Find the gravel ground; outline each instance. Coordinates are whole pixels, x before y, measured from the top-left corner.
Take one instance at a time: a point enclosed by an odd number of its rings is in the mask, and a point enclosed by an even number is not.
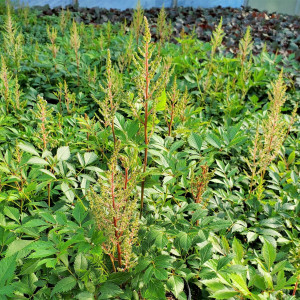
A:
[[[210,41],[211,33],[219,22],[221,17],[223,18],[223,28],[226,34],[223,44],[229,52],[235,53],[238,49],[238,45],[239,41],[243,36],[247,26],[251,26],[254,43],[254,54],[259,53],[265,42],[269,51],[287,56],[294,53],[297,60],[300,61],[300,17],[273,13],[262,12],[255,9],[245,8],[241,9],[217,7],[213,9],[189,8],[180,7],[176,9],[166,9],[168,16],[171,20],[174,28],[173,33],[173,37],[178,37],[183,27],[186,33],[191,33],[194,29],[198,38],[203,41]],[[69,11],[78,12],[77,21],[81,21],[87,23],[101,24],[109,21],[113,23],[123,22],[125,18],[129,26],[132,21],[133,10],[129,9],[122,11],[114,9],[88,8],[81,8],[77,9],[69,5]],[[147,17],[155,37],[156,20],[159,12],[159,8],[153,8],[144,11]],[[58,14],[61,8],[57,8],[51,9],[47,7],[38,7],[41,11],[40,16]]]

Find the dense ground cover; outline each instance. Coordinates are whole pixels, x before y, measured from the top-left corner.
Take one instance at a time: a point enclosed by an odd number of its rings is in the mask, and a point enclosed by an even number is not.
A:
[[[156,40],[152,40],[148,23],[141,9],[135,10],[132,25],[105,23],[99,26],[75,23],[72,12],[63,11],[57,16],[36,17],[38,13],[25,8],[13,11],[3,7],[1,17],[0,187],[0,299],[278,299],[297,299],[300,295],[298,287],[300,273],[299,164],[300,138],[298,109],[299,95],[296,79],[299,75],[299,65],[293,56],[274,55],[262,48],[258,55],[252,55],[251,28],[245,29],[236,55],[227,52],[222,44],[224,36],[222,21],[216,27],[209,43],[198,40],[197,36],[182,31],[175,43],[169,41],[173,29],[162,10],[156,24]]]

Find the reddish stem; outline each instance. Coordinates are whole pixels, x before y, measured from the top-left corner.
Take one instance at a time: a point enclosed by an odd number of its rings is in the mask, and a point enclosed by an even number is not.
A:
[[[118,261],[118,262],[120,269],[122,265],[122,259],[121,261],[122,254],[120,245],[119,240],[119,238],[117,226],[117,221],[116,217],[113,218],[113,222],[115,229],[115,235],[117,242]],[[112,171],[111,180],[111,192],[112,198],[113,208],[116,212],[115,198],[114,189],[114,174]]]
[[[299,282],[299,278],[300,276],[299,277],[298,275],[297,280],[295,284],[294,291],[293,289],[293,294],[291,295],[295,296],[297,291]]]
[[[144,107],[145,111],[144,132],[144,140],[146,148],[145,147],[144,158],[144,164],[143,173],[145,173],[147,165],[148,147],[149,142],[148,137],[148,127],[147,129],[148,123],[148,110],[149,90],[149,72],[148,51],[148,43],[146,43],[145,46],[145,78],[146,82],[145,95],[145,105]],[[144,190],[146,177],[144,178],[141,184],[141,203],[140,218],[141,218],[143,211]]]

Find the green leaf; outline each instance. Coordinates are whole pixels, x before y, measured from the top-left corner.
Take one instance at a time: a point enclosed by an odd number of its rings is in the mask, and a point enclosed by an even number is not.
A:
[[[30,259],[26,261],[22,267],[20,274],[21,275],[28,275],[34,273],[38,265],[39,261],[40,260],[30,260]]]
[[[287,161],[289,165],[293,163],[295,160],[295,151],[292,151],[289,156],[288,159],[288,161]]]
[[[167,280],[168,276],[168,272],[164,269],[159,268],[155,268],[154,271],[154,276],[159,280]]]
[[[194,148],[199,152],[201,151],[202,144],[202,140],[201,136],[197,135],[199,134],[193,133],[189,136],[188,141],[190,146]]]
[[[126,132],[129,139],[133,138],[137,133],[139,129],[139,122],[136,120],[131,120],[126,122]]]
[[[0,276],[0,287],[5,285],[5,284],[10,282],[13,279],[15,270],[16,268],[16,255],[12,255],[14,256],[7,257],[0,260],[0,271],[1,269]]]
[[[154,272],[154,268],[153,265],[150,265],[146,270],[144,273],[143,278],[144,283],[146,284],[150,281],[152,277]]]
[[[235,255],[234,260],[236,264],[241,264],[244,254],[243,247],[239,240],[235,238],[234,238],[232,246],[234,255]]]
[[[74,193],[67,183],[63,182],[61,185],[61,188],[64,193],[69,201],[72,202],[73,202],[73,201],[75,197]]]
[[[242,276],[243,275],[237,274],[230,274],[230,277],[234,285],[239,291],[243,293],[243,295],[249,295],[250,293],[250,292],[247,286],[246,282]]]
[[[81,202],[77,202],[75,207],[72,213],[73,216],[76,221],[80,224],[81,224],[83,220],[84,220],[88,213],[89,212],[86,212],[84,208],[82,203]]]
[[[70,155],[70,150],[68,146],[64,146],[57,149],[57,160],[61,161],[65,161],[69,159]]]
[[[218,136],[216,134],[212,133],[208,133],[206,136],[206,141],[210,144],[216,148],[221,148],[222,143]]]
[[[176,239],[178,239],[180,247],[184,250],[187,251],[189,250],[192,244],[192,241],[188,234],[185,232],[180,232],[177,237]]]
[[[233,257],[232,255],[227,255],[229,256],[225,256],[218,260],[217,267],[217,271],[221,270],[224,266],[228,265],[229,262],[232,261]]]
[[[137,272],[140,272],[146,269],[151,262],[149,259],[143,258],[142,259],[138,261],[138,263],[135,268],[136,273]]]
[[[55,179],[56,179],[55,175],[53,173],[46,169],[40,169],[40,171],[44,173],[45,174],[46,174]]]
[[[200,248],[199,253],[200,258],[201,262],[201,264],[203,264],[211,258],[212,254],[212,247],[213,247],[211,243],[206,244],[204,247],[202,247]]]
[[[74,288],[76,284],[76,280],[73,276],[69,276],[59,281],[54,287],[51,293],[51,297],[58,293],[63,293],[69,291]]]
[[[163,90],[159,98],[158,99],[157,105],[156,108],[157,111],[164,111],[166,107],[167,96],[165,90]]]
[[[93,152],[87,152],[85,153],[84,154],[84,160],[85,166],[86,166],[92,163],[98,159],[98,156]]]
[[[271,268],[276,258],[276,251],[275,247],[268,241],[266,239],[262,248],[262,254],[265,262],[267,266],[269,271],[270,271]]]
[[[45,160],[39,157],[32,157],[28,160],[28,164],[44,165],[49,165],[49,163]]]
[[[79,300],[94,300],[94,295],[92,293],[88,292],[82,292],[78,294],[78,296],[77,294],[75,298]]]
[[[6,206],[3,211],[6,216],[18,222],[19,222],[20,215],[19,210],[13,207],[10,207]]]
[[[35,149],[33,145],[29,144],[24,144],[20,143],[19,145],[18,143],[18,147],[24,151],[34,155],[39,156],[39,152]]]
[[[87,270],[88,266],[88,262],[84,255],[81,253],[79,253],[76,257],[74,263],[74,268],[77,275],[78,273],[78,275],[82,272]]]
[[[211,296],[210,297],[217,299],[229,299],[233,297],[238,294],[239,294],[239,293],[233,290],[223,289],[224,290],[220,290],[216,292]]]
[[[167,282],[167,286],[169,290],[173,293],[174,293],[175,297],[178,297],[181,292],[183,291],[184,287],[184,283],[183,279],[177,276],[171,276],[168,280]]]
[[[33,242],[33,240],[25,240],[20,239],[13,241],[8,247],[6,253],[6,257],[9,257],[15,254],[23,249]]]
[[[170,268],[172,265],[172,258],[168,255],[158,255],[160,256],[156,256],[154,260],[155,267],[166,268]]]
[[[50,225],[44,221],[40,219],[33,219],[31,220],[30,220],[23,225],[23,227],[27,228],[28,227],[32,228],[40,226]]]
[[[164,286],[162,282],[157,280],[151,280],[147,286],[147,291],[146,289],[145,295],[146,299],[153,300],[165,299],[165,290]]]
[[[123,293],[122,289],[118,286],[115,284],[111,282],[105,282],[100,288],[101,295],[97,298],[100,299],[111,299],[111,298],[115,299]]]
[[[3,286],[5,287],[0,287],[0,295],[5,296],[12,296],[10,297],[14,296],[12,295],[15,290],[15,287],[11,286]],[[1,300],[4,299],[8,299],[5,297],[3,298],[1,298]]]

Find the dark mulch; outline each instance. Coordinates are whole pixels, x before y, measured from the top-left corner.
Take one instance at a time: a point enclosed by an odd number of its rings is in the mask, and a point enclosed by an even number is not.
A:
[[[216,7],[212,9],[190,8],[180,7],[176,9],[166,9],[167,13],[173,24],[174,28],[174,37],[178,37],[183,27],[186,33],[190,33],[194,30],[199,39],[206,42],[210,40],[211,33],[219,22],[222,15],[223,19],[223,28],[226,34],[224,41],[224,45],[231,53],[236,53],[239,41],[243,36],[247,26],[251,26],[254,43],[254,54],[259,53],[265,42],[269,51],[287,56],[294,53],[297,60],[300,61],[300,17],[273,13],[262,12],[255,9],[246,8],[240,9]],[[77,20],[86,23],[102,24],[109,21],[113,23],[122,22],[126,19],[128,25],[132,23],[133,10],[129,9],[122,11],[116,9],[88,8],[81,8],[77,9],[69,5],[69,11],[78,12]],[[154,8],[144,11],[155,35],[156,20],[159,12],[159,8]],[[61,8],[48,9],[50,7],[44,7],[41,12],[41,16],[46,15],[58,14]]]

